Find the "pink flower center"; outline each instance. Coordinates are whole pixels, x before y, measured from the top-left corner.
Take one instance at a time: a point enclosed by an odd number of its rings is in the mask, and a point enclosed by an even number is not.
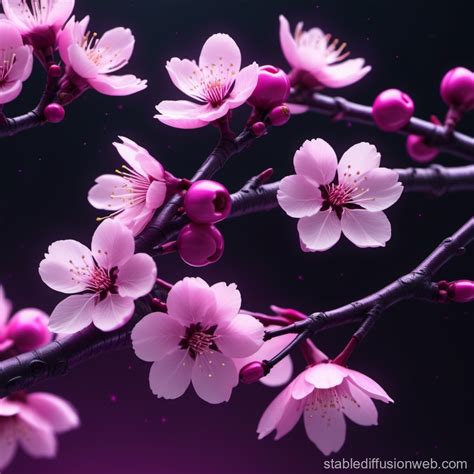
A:
[[[108,271],[100,266],[96,263],[92,266],[86,262],[85,256],[82,256],[83,263],[82,267],[77,265],[71,260],[68,261],[71,266],[70,271],[72,275],[72,279],[78,282],[86,282],[89,291],[99,294],[101,300],[110,293],[117,293],[116,282],[118,273],[118,269],[115,267]]]
[[[214,342],[216,337],[214,334],[216,326],[204,329],[201,323],[196,323],[186,328],[185,334],[180,343],[180,346],[184,349],[188,349],[192,358],[193,358],[210,350],[217,350],[217,347]]]
[[[79,45],[86,53],[87,56],[96,66],[100,67],[100,72],[105,73],[110,73],[118,70],[127,64],[127,59],[119,59],[121,51],[119,50],[103,44],[103,43],[96,32],[92,33],[87,31]]]
[[[328,426],[331,424],[332,420],[331,414],[332,410],[343,411],[348,404],[354,404],[359,408],[361,407],[352,396],[349,390],[346,386],[347,382],[343,382],[343,384],[329,389],[315,389],[305,400],[305,411],[308,412],[310,417],[314,416],[314,412],[318,412],[320,417],[324,419]]]
[[[116,172],[127,182],[121,186],[116,186],[117,192],[111,193],[111,198],[119,200],[123,202],[123,208],[130,207],[140,204],[146,201],[147,194],[151,181],[151,179],[124,165],[122,165],[122,170],[117,169]],[[121,208],[118,212],[122,212]]]
[[[237,73],[234,63],[226,64],[221,56],[218,64],[205,65],[204,67],[197,68],[189,78],[191,82],[191,91],[195,97],[202,101],[211,104],[214,108],[222,104],[229,94],[234,84],[235,77]]]
[[[22,17],[22,19],[25,23],[29,23],[30,26],[47,23],[46,22],[53,7],[57,0],[17,0],[20,8],[19,12]]]

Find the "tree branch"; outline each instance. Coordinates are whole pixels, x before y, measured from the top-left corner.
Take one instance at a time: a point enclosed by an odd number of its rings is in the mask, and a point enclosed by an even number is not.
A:
[[[342,97],[334,97],[328,96],[315,92],[304,90],[297,91],[293,90],[288,102],[295,104],[308,106],[311,111],[331,116],[336,120],[342,120],[369,125],[376,126],[372,116],[372,107],[352,102]],[[453,155],[458,156],[470,161],[474,161],[474,138],[458,132],[450,130],[446,125],[439,125],[413,117],[408,124],[397,132],[404,135],[413,134],[425,137],[427,145],[436,147],[442,151]]]

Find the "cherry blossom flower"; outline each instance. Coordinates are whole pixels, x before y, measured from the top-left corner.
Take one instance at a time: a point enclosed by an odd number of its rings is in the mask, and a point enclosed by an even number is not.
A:
[[[19,445],[26,453],[35,458],[52,458],[56,456],[57,450],[57,443],[56,434],[63,433],[79,427],[80,422],[76,410],[66,400],[48,393],[39,392],[30,394],[23,392],[18,392],[0,401],[0,469],[4,469],[13,460]]]
[[[149,255],[142,253],[134,254],[134,239],[131,231],[117,221],[108,219],[100,224],[93,235],[91,249],[74,240],[62,240],[51,244],[39,268],[40,276],[49,287],[57,291],[68,294],[81,293],[66,298],[58,304],[51,315],[49,326],[53,332],[68,334],[75,333],[92,323],[102,331],[112,331],[126,324],[133,314],[135,306],[134,300],[150,292],[156,279],[156,265]]]
[[[292,76],[293,82],[313,87],[324,87],[339,88],[355,83],[365,76],[371,70],[370,66],[364,66],[365,61],[361,58],[346,60],[350,52],[344,52],[347,43],[340,44],[337,39],[331,41],[331,35],[326,35],[318,28],[313,28],[308,31],[304,31],[302,22],[297,24],[294,36],[291,34],[288,20],[281,14],[280,19],[280,41],[282,49],[287,61],[293,67]]]
[[[238,383],[238,373],[233,359],[246,357],[255,353],[263,343],[263,326],[257,319],[245,314],[239,314],[241,303],[241,296],[235,284],[227,285],[223,282],[210,286],[201,278],[185,278],[174,285],[168,295],[167,304],[168,313],[155,312],[148,315],[137,324],[132,332],[132,341],[136,355],[142,360],[153,362],[149,378],[151,390],[160,398],[175,399],[183,395],[191,382],[198,396],[209,403],[216,404],[229,400],[232,390]]]
[[[2,0],[2,5],[6,16],[18,29],[23,36],[33,44],[40,47],[53,46],[55,43],[57,33],[63,26],[70,16],[73,10],[75,2],[74,0]]]
[[[295,336],[292,334],[287,334],[265,341],[258,351],[251,356],[239,359],[234,359],[234,362],[238,371],[243,367],[251,362],[258,361],[268,360],[274,357],[290,344]],[[274,387],[283,385],[289,382],[293,373],[293,364],[290,354],[272,368],[271,372],[260,380],[260,382],[267,386]],[[267,326],[266,330],[278,329],[278,326]]]
[[[377,425],[378,419],[378,413],[372,399],[380,400],[386,403],[393,401],[382,388],[373,380],[361,373],[333,363],[320,363],[308,368],[300,374],[278,395],[268,407],[260,420],[257,430],[260,440],[276,429],[275,439],[280,439],[293,429],[303,413],[306,432],[310,440],[326,455],[340,450],[345,441],[346,425],[344,415],[356,423],[363,426]]]
[[[32,48],[28,45],[24,45],[21,35],[17,28],[11,22],[0,19],[0,105],[8,103],[12,101],[18,97],[22,90],[23,82],[27,80],[32,72],[33,58]]]
[[[226,115],[228,111],[244,104],[256,87],[258,78],[258,66],[255,62],[241,70],[241,54],[239,48],[233,39],[226,34],[214,34],[205,43],[202,49],[198,64],[193,60],[173,58],[167,62],[166,68],[174,85],[184,93],[200,102],[199,104],[185,100],[171,101],[163,101],[156,107],[159,113],[155,118],[168,125],[184,129],[190,129],[202,127]]]
[[[294,160],[296,175],[285,177],[281,182],[278,194],[278,202],[289,216],[299,218],[298,229],[303,251],[326,251],[337,243],[342,233],[357,246],[362,248],[384,246],[391,236],[391,226],[386,216],[382,211],[395,203],[399,198],[403,190],[396,171],[380,167],[380,155],[374,146],[364,142],[354,145],[345,152],[338,165],[336,154],[330,145],[322,139],[305,141],[302,147],[295,153]]]
[[[121,69],[128,63],[134,48],[135,40],[131,30],[120,27],[107,31],[101,38],[87,30],[90,18],[87,16],[78,23],[73,16],[58,35],[58,43],[60,55],[66,66],[66,70],[69,80],[82,90],[91,87],[102,94],[114,96],[123,96],[133,94],[147,88],[147,82],[129,74],[120,76],[110,74]]]
[[[95,208],[113,211],[110,216],[132,230],[134,235],[138,235],[151,219],[156,209],[162,206],[165,200],[167,189],[165,178],[165,172],[161,164],[150,155],[148,151],[126,137],[120,137],[123,143],[117,143],[113,144],[127,164],[122,166],[122,170],[117,170],[117,175],[101,175],[96,180],[96,185],[91,188],[88,195],[88,200]]]

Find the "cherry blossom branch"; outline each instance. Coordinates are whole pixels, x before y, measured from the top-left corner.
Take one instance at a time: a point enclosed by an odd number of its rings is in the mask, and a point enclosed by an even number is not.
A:
[[[269,339],[283,334],[292,333],[300,334],[307,331],[313,335],[318,332],[339,326],[360,321],[371,315],[371,311],[376,315],[380,307],[384,311],[393,305],[403,300],[412,299],[423,299],[434,302],[440,302],[438,287],[432,280],[435,274],[448,262],[456,256],[463,254],[467,245],[474,240],[474,217],[472,217],[454,234],[445,240],[418,266],[411,272],[399,278],[394,282],[374,293],[364,298],[333,310],[313,313],[304,321],[298,321],[284,328],[267,332],[265,338]]]
[[[331,116],[335,120],[342,120],[369,125],[376,126],[372,114],[372,107],[352,102],[342,97],[333,97],[307,90],[293,90],[288,101],[289,103],[308,106],[311,111]],[[406,135],[411,134],[425,137],[426,144],[437,148],[447,153],[458,156],[470,161],[474,161],[474,138],[464,134],[452,130],[449,126],[443,125],[439,125],[413,117],[406,126],[396,132]]]
[[[36,107],[28,113],[10,118],[3,115],[0,118],[0,138],[11,136],[43,124],[47,121],[44,112],[47,106],[55,102],[58,89],[59,81],[61,74],[61,69],[58,65],[54,64],[54,57],[52,56],[47,59],[48,64],[47,69],[47,75],[45,87],[42,95]]]

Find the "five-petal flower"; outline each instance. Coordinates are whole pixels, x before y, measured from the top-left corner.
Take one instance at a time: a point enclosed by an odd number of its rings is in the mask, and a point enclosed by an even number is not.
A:
[[[362,248],[384,246],[391,236],[391,226],[386,216],[382,211],[395,203],[401,195],[403,190],[396,171],[380,167],[380,155],[374,146],[364,142],[354,145],[345,152],[338,165],[336,154],[330,145],[322,139],[306,140],[301,148],[295,153],[294,160],[296,175],[286,177],[281,181],[278,193],[278,202],[289,216],[299,218],[298,229],[303,251],[325,251],[336,244],[342,233],[357,246]]]
[[[198,396],[209,403],[216,404],[229,400],[232,390],[238,383],[238,373],[233,359],[246,357],[255,353],[263,343],[263,326],[257,319],[245,314],[239,314],[241,303],[241,296],[235,284],[227,285],[223,282],[210,286],[201,278],[185,278],[174,285],[168,296],[167,303],[168,313],[155,312],[148,315],[135,326],[132,332],[132,341],[136,355],[143,360],[153,362],[149,380],[152,391],[159,397],[174,399],[183,395],[191,382]]]
[[[51,315],[49,326],[53,332],[69,334],[74,333],[93,323],[96,327],[104,331],[112,331],[126,324],[133,314],[135,306],[134,300],[150,292],[156,279],[156,265],[149,255],[142,253],[134,254],[135,245],[132,232],[120,223],[108,218],[100,224],[93,235],[91,249],[74,240],[62,240],[51,244],[39,268],[40,276],[47,285],[57,291],[68,294],[81,293],[66,298],[56,306]]]
[[[296,377],[272,402],[265,411],[259,423],[257,430],[260,440],[276,429],[276,439],[280,439],[294,428],[303,413],[306,432],[311,441],[326,455],[340,450],[344,443],[346,432],[346,426],[344,415],[359,425],[368,426],[377,424],[378,414],[372,399],[380,400],[386,403],[393,401],[382,388],[373,380],[361,373],[333,363],[321,363],[308,368]]]
[[[245,103],[257,85],[258,75],[258,66],[255,62],[241,70],[241,54],[239,48],[233,39],[228,34],[214,34],[205,43],[202,49],[198,64],[193,60],[173,58],[167,62],[166,68],[174,85],[184,93],[200,102],[199,104],[185,100],[169,101],[163,101],[156,107],[159,113],[155,118],[168,125],[179,128],[188,129],[203,127],[227,114],[229,110],[236,108]]]
[[[96,33],[88,32],[89,16],[78,22],[72,17],[58,35],[58,44],[60,55],[66,66],[66,70],[69,80],[80,89],[91,87],[102,94],[114,96],[123,96],[133,94],[147,88],[147,81],[140,79],[133,75],[113,75],[112,73],[122,69],[129,61],[134,49],[135,39],[130,29],[118,27],[108,31],[99,38]]]
[[[117,170],[117,175],[103,175],[98,177],[95,184],[88,193],[88,201],[96,208],[112,211],[111,217],[120,222],[132,230],[134,235],[139,234],[151,219],[155,211],[164,203],[167,190],[165,178],[165,172],[161,164],[144,148],[127,138],[120,137],[123,143],[113,143],[117,150],[127,164],[122,166],[122,170]]]
[[[298,23],[294,36],[291,34],[288,20],[281,14],[280,19],[280,41],[283,52],[289,64],[293,67],[292,75],[292,82],[299,83],[312,87],[322,87],[339,88],[355,83],[365,76],[371,70],[371,66],[364,66],[365,61],[361,58],[345,60],[350,53],[344,52],[346,43],[339,44],[338,40],[330,41],[330,35],[326,35],[318,28],[313,28],[308,31],[304,31],[302,22]]]
[[[78,415],[73,406],[65,400],[52,394],[40,392],[28,394],[23,392],[18,392],[8,397],[0,400],[0,469],[4,469],[13,459],[19,446],[33,458],[52,458],[56,456],[57,448],[56,434],[64,433],[78,427],[80,423]]]

